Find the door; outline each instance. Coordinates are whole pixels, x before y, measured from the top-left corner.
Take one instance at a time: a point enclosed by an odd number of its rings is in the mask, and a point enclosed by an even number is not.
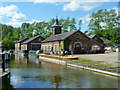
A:
[[[81,52],[81,45],[78,43],[76,43],[74,47],[74,54],[80,54]]]

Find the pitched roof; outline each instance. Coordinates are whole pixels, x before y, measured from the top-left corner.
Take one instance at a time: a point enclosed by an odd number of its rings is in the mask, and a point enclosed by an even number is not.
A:
[[[41,42],[49,42],[54,41],[63,40],[70,36],[71,35],[78,31],[79,30],[75,30],[75,31],[66,32],[61,34],[53,35],[47,38],[43,41]]]
[[[92,38],[97,35],[95,34],[93,35],[86,35],[90,38]]]
[[[27,38],[29,37],[25,38],[24,38],[18,41],[15,42],[18,43],[19,43],[24,41],[30,38]]]
[[[40,37],[44,38],[42,36],[38,35],[39,36],[32,37],[22,43],[22,44],[26,44],[39,37]]]
[[[103,37],[99,37],[104,41],[102,42],[112,42],[107,39]]]
[[[60,40],[64,40],[71,35],[77,32],[78,31],[82,33],[83,35],[89,39],[90,39],[94,42],[102,46],[103,46],[103,45],[97,42],[83,33],[81,31],[77,30],[73,31],[67,32],[61,34],[53,35],[49,37],[42,41],[42,43],[47,42],[57,41]]]

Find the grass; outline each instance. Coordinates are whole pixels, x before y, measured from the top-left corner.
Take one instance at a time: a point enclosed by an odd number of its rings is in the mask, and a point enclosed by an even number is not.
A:
[[[110,64],[104,64],[100,62],[90,60],[84,59],[79,58],[78,60],[73,60],[71,61],[76,62],[84,64],[93,65],[102,67],[107,68],[111,67],[110,66]]]

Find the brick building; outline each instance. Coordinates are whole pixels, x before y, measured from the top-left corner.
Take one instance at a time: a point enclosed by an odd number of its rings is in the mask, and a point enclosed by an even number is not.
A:
[[[55,53],[58,52],[60,52],[62,50],[67,50],[71,51],[75,54],[83,53],[89,50],[93,50],[95,49],[100,50],[98,49],[103,49],[104,46],[102,41],[100,42],[93,39],[81,32],[82,31],[77,30],[63,33],[61,33],[61,29],[62,27],[63,26],[59,25],[58,19],[56,19],[56,21],[52,28],[52,36],[49,37],[42,41],[41,46],[41,50],[42,48],[43,52],[51,52],[51,51]]]

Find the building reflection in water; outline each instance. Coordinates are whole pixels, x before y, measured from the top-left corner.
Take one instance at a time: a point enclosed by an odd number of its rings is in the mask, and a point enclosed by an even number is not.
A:
[[[53,76],[52,79],[53,84],[57,87],[55,88],[58,88],[59,84],[60,83],[62,78],[61,77],[60,75],[56,76]]]
[[[30,63],[29,62],[29,57],[22,57],[21,55],[15,54],[15,62],[19,64],[21,63],[26,64]]]

